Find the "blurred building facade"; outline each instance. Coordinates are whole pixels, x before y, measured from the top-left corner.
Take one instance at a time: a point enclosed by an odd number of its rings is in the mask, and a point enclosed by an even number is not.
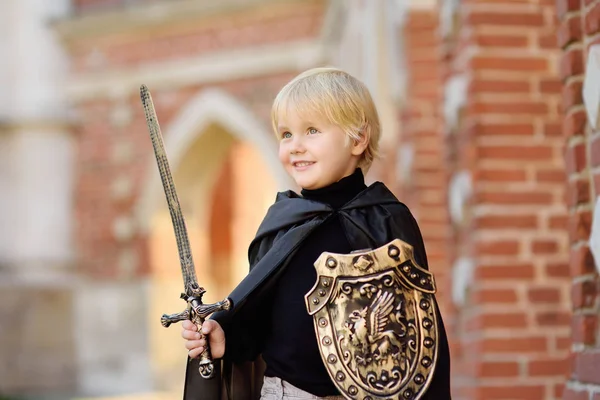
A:
[[[174,238],[139,99],[139,85],[146,84],[152,92],[191,239],[200,283],[207,288],[206,301],[220,300],[246,274],[245,250],[276,191],[293,187],[278,163],[269,121],[270,104],[278,90],[302,69],[329,64],[348,70],[369,85],[383,122],[383,158],[369,171],[368,181],[382,180],[411,208],[421,227],[451,343],[454,399],[600,399],[599,285],[600,217],[594,211],[600,191],[600,138],[598,120],[600,94],[600,0],[223,0],[216,2],[197,0],[8,0],[0,20],[0,53],[6,57],[0,68],[0,198],[0,395],[67,398],[75,396],[117,396],[145,393],[180,399],[186,353],[177,327],[161,328],[159,315],[181,311],[181,281]]]

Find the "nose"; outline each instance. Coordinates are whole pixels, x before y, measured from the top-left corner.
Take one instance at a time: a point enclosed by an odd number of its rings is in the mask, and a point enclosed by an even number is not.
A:
[[[301,154],[305,152],[306,150],[304,146],[303,141],[301,135],[294,135],[290,144],[290,154]]]

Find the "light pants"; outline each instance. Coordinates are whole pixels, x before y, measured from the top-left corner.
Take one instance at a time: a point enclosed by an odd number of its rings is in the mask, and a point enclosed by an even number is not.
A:
[[[318,397],[304,391],[294,386],[287,382],[275,377],[265,377],[261,393],[261,400],[344,400],[344,396],[336,396]]]

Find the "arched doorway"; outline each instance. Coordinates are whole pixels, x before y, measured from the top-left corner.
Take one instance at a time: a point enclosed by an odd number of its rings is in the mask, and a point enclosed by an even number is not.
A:
[[[165,131],[165,144],[187,227],[199,283],[207,289],[206,302],[217,301],[226,296],[248,271],[247,248],[276,192],[285,187],[280,168],[276,163],[276,153],[268,130],[261,127],[254,119],[242,129],[231,121],[236,118],[235,109],[242,110],[241,105],[221,92],[208,98],[220,98],[221,107],[215,108],[215,101],[208,101],[205,93],[190,103]],[[139,206],[146,216],[143,221],[148,244],[148,258],[150,267],[148,297],[148,318],[149,350],[156,390],[173,394],[174,399],[180,397],[184,375],[186,351],[180,336],[180,327],[162,328],[158,320],[162,314],[180,312],[186,305],[179,297],[183,287],[173,229],[158,176],[152,173],[155,182],[149,183]],[[222,108],[233,105],[225,114]],[[213,112],[206,112],[207,103]],[[253,124],[261,129],[251,130]],[[226,119],[220,119],[219,115],[227,115]],[[153,172],[157,166],[151,165]],[[251,116],[246,113],[242,118]]]

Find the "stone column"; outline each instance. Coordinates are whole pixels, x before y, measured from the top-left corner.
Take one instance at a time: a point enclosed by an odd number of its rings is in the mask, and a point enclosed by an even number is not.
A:
[[[70,267],[73,253],[71,241],[72,212],[73,140],[68,124],[66,108],[62,93],[63,78],[66,72],[66,58],[50,27],[51,20],[68,13],[69,1],[7,0],[0,15],[0,53],[5,61],[0,68],[0,147],[2,154],[0,165],[0,317],[2,322],[0,330],[0,353],[4,362],[0,365],[0,388],[9,393],[27,394],[44,393],[70,393],[74,386],[71,271]]]

